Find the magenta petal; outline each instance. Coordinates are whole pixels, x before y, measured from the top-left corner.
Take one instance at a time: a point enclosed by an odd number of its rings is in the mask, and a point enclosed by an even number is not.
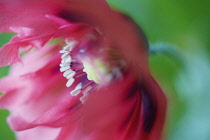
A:
[[[44,127],[40,126],[38,127],[24,131],[19,132],[15,135],[17,135],[17,139],[20,140],[55,140],[55,139],[60,131],[60,128],[56,128]]]
[[[45,23],[47,22],[46,18],[42,15],[56,13],[53,11],[57,9],[57,5],[62,1],[54,0],[44,0],[40,1],[24,0],[17,0],[13,1],[7,0],[1,0],[0,5],[0,29],[1,33],[3,31],[11,31],[11,27],[36,27],[41,26],[43,25],[38,23],[42,23],[47,27]]]
[[[146,134],[148,139],[149,140],[161,140],[162,134],[163,129],[165,120],[167,105],[166,98],[163,92],[159,86],[153,78],[149,75],[145,75],[144,79],[143,88],[144,91],[151,100],[151,101],[155,103],[154,105],[156,105],[153,107],[152,107],[150,102],[148,105],[148,101],[143,105],[148,113],[146,115],[144,119],[144,123],[146,124],[143,124],[144,129],[150,125],[149,122],[150,124],[153,120],[153,127],[149,131],[148,135],[146,130],[145,132],[145,136]],[[148,114],[149,112],[147,111],[152,111],[154,107],[156,108],[156,116],[155,118],[151,118],[153,117],[152,115],[154,114]],[[147,116],[148,115],[150,116]],[[145,122],[146,121],[148,122]],[[145,126],[146,125],[148,126]]]
[[[45,125],[53,127],[59,127],[64,126],[68,124],[72,124],[76,122],[81,116],[80,110],[81,104],[78,100],[78,96],[77,98],[72,98],[66,98],[69,99],[65,102],[61,103],[58,105],[52,108],[43,114],[31,123],[38,125]]]
[[[99,139],[103,140],[107,139],[112,140],[116,140],[121,137],[123,132],[125,128],[124,124],[129,113],[132,108],[135,104],[135,102],[141,102],[136,100],[136,97],[139,96],[138,93],[132,98],[127,100],[127,92],[131,90],[130,89],[134,83],[135,80],[132,78],[127,78],[122,81],[116,84],[111,85],[96,92],[91,94],[87,102],[84,107],[84,111],[82,123],[80,130],[84,134],[92,136],[93,134],[95,140]]]
[[[64,126],[68,124],[72,124],[76,122],[80,117],[79,105],[78,103],[76,104],[74,103],[75,101],[71,100],[67,99],[69,100],[56,106],[47,111],[33,121],[32,122],[28,122],[21,117],[17,116],[13,116],[9,117],[8,121],[11,126],[13,130],[17,131],[21,131],[27,129],[28,129],[42,125],[46,126],[55,127],[59,127]],[[76,101],[77,103],[78,101],[78,99]]]
[[[69,25],[69,22],[61,18],[59,18],[56,16],[47,14],[46,16],[45,14],[46,18],[47,18],[55,22],[59,23],[61,27],[64,26]]]
[[[18,50],[19,48],[19,44],[17,43],[10,43],[12,44],[8,44],[4,46],[4,47],[0,49],[0,64],[1,68],[2,66],[11,65],[18,62],[21,62]]]

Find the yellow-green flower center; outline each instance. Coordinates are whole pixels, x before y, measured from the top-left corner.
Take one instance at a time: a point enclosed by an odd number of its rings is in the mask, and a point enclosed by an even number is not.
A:
[[[86,58],[82,60],[83,65],[84,67],[83,71],[87,73],[87,77],[89,80],[93,80],[94,82],[99,84],[101,83],[108,82],[110,80],[109,75],[110,69],[105,62],[98,58],[91,59],[88,57],[86,57]]]

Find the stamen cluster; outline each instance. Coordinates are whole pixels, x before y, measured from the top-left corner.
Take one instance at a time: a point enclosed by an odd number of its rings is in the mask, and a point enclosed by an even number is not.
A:
[[[79,43],[77,41],[73,40],[66,39],[66,44],[60,52],[64,54],[61,57],[62,60],[60,66],[60,71],[63,72],[64,72],[63,75],[68,80],[66,84],[67,87],[73,86],[74,82],[76,85],[72,91],[69,93],[73,96],[77,96],[77,95],[82,92],[83,96],[80,99],[82,103],[84,103],[88,97],[89,91],[93,89],[94,86],[95,88],[96,83],[93,81],[89,81],[91,80],[87,79],[87,73],[86,73],[83,71],[84,67],[82,63],[78,60],[73,58],[75,57],[74,56],[72,52],[73,48]]]

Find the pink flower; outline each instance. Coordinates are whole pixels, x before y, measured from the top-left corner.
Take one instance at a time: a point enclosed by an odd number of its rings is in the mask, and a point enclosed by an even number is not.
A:
[[[9,76],[0,80],[0,91],[4,93],[0,98],[0,107],[5,108],[11,111],[8,121],[11,127],[16,133],[19,140],[55,140],[140,140],[160,140],[165,119],[166,101],[164,94],[157,84],[150,75],[148,65],[148,59],[147,42],[143,34],[136,24],[129,18],[111,9],[104,0],[44,0],[40,1],[24,0],[9,1],[7,0],[0,0],[0,31],[13,32],[18,33],[0,51],[0,66],[8,65],[12,65]]]

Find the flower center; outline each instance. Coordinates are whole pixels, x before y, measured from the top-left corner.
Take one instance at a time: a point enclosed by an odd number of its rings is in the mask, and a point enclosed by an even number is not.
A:
[[[89,92],[97,87],[100,87],[108,84],[112,81],[115,81],[112,79],[118,79],[122,77],[122,73],[125,66],[124,60],[123,62],[120,56],[119,58],[117,51],[112,49],[105,51],[106,50],[101,50],[104,54],[102,55],[92,54],[89,52],[85,52],[85,50],[80,49],[82,50],[75,49],[77,51],[73,51],[75,46],[79,45],[79,42],[78,42],[74,40],[68,40],[67,38],[66,42],[66,46],[59,52],[64,54],[61,57],[60,71],[63,72],[63,76],[68,80],[66,84],[67,87],[71,87],[70,86],[74,88],[70,93],[72,96],[76,96],[81,93],[84,95],[80,98],[80,99],[83,104],[86,100],[88,96]],[[101,57],[96,57],[99,56]],[[108,58],[103,58],[106,57]]]
[[[88,79],[93,81],[98,84],[101,84],[109,82],[111,79],[109,72],[110,72],[110,69],[105,62],[104,63],[101,59],[97,58],[96,58],[92,60],[88,57],[86,57],[86,58],[82,60],[83,65],[84,67],[83,71],[87,73],[87,77]]]

